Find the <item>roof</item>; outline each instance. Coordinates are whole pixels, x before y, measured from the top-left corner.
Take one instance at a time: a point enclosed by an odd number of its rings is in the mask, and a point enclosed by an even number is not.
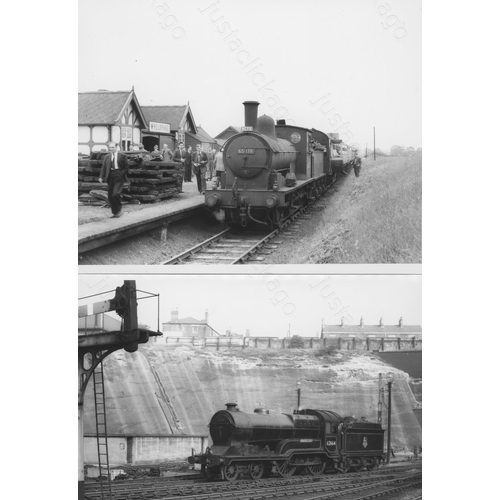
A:
[[[379,333],[390,334],[422,334],[422,327],[419,325],[406,325],[402,326],[396,325],[385,325],[381,327],[380,325],[366,325],[362,326],[358,325],[324,325],[322,330],[324,334],[375,334]]]
[[[146,120],[133,90],[129,91],[104,91],[82,92],[78,94],[78,125],[111,125],[116,123],[120,118],[129,103],[133,100],[143,122],[146,126]]]
[[[196,127],[192,113],[190,109],[189,105],[174,105],[172,106],[143,106],[142,109],[148,123],[150,122],[169,123],[171,127],[171,130],[179,130],[182,123],[189,113],[191,116],[192,125],[194,126],[196,132]]]
[[[241,127],[233,126],[229,126],[214,137],[217,139],[221,136],[227,132],[232,132],[233,134],[240,133],[241,131]]]
[[[201,126],[197,126],[197,133],[190,132],[186,132],[186,133],[200,142],[205,143],[216,143],[216,140],[210,136],[208,134]]]
[[[206,324],[206,322],[202,320],[198,320],[192,317],[186,317],[184,318],[179,319],[176,321],[170,321],[163,324]]]

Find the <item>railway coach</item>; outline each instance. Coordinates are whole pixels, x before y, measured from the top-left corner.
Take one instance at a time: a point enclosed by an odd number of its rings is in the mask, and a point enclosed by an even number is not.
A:
[[[371,469],[378,466],[384,457],[383,445],[384,441],[384,431],[379,423],[357,421],[351,417],[342,417],[333,411],[325,410],[304,409],[290,414],[271,414],[266,410],[260,408],[251,413],[240,411],[235,403],[228,403],[225,410],[220,410],[213,415],[209,425],[210,434],[213,444],[204,453],[187,457],[190,464],[201,464],[202,471],[207,479],[220,478],[234,482],[241,474],[247,474],[254,480],[275,472],[284,477],[289,477],[299,470],[305,470],[314,475],[322,474],[327,469],[334,469],[344,473],[351,470],[358,471],[364,468]]]
[[[345,148],[345,154],[338,153],[338,145],[345,146],[339,141],[320,131],[297,126],[287,125],[284,120],[279,120],[276,125],[271,117],[264,115],[257,118],[259,102],[253,101],[243,102],[245,109],[245,125],[241,132],[229,138],[224,145],[223,152],[224,171],[219,182],[205,191],[205,204],[219,220],[224,220],[231,224],[245,226],[251,221],[257,224],[275,227],[280,227],[284,219],[322,193],[334,182],[338,175],[347,173],[347,168],[350,163],[349,148]]]

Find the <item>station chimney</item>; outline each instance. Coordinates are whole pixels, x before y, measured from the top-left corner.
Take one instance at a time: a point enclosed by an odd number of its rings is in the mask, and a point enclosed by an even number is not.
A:
[[[257,119],[258,107],[260,103],[256,101],[244,101],[243,104],[245,108],[245,127],[252,127],[255,131],[257,124]]]
[[[179,319],[179,315],[178,310],[177,308],[171,310],[171,323],[177,323]]]
[[[403,317],[400,317],[399,322],[399,327],[403,327],[404,326],[403,323]]]

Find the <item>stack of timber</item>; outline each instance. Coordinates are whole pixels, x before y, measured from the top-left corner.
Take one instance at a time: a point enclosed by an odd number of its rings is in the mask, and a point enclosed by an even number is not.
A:
[[[127,174],[131,184],[125,186],[123,190],[123,199],[130,199],[132,203],[155,202],[172,197],[182,190],[183,168],[180,163],[169,161],[163,161],[159,158],[153,158],[146,153],[127,152],[129,169]],[[89,158],[78,158],[78,181],[79,201],[94,204],[103,204],[92,195],[91,191],[107,192],[107,183],[99,183],[99,176],[104,156],[109,153],[93,152]]]

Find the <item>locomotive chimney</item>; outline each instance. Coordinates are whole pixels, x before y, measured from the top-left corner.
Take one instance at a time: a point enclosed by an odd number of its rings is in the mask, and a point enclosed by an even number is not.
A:
[[[227,411],[240,411],[237,408],[237,404],[235,403],[226,403],[226,407]]]
[[[257,121],[257,117],[259,102],[255,101],[244,101],[243,104],[245,108],[245,127],[253,127],[254,131],[256,129]]]

